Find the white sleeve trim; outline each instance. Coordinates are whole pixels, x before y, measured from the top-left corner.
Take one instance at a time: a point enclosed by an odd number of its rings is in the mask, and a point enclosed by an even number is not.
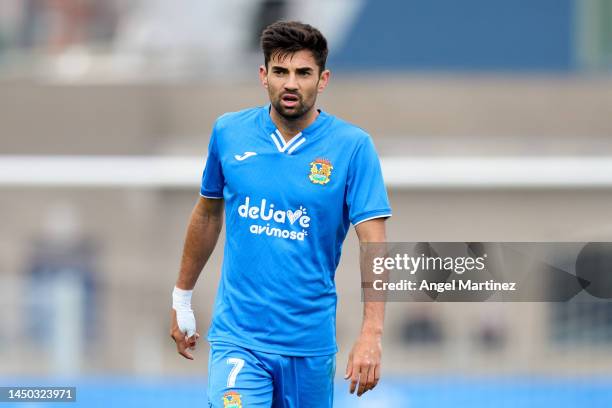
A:
[[[363,222],[374,219],[379,218],[389,218],[393,215],[390,213],[386,214],[382,214],[376,215],[362,220],[352,225],[356,226]]]
[[[225,197],[216,197],[203,195],[200,191],[200,196],[205,198],[212,199],[222,199]]]

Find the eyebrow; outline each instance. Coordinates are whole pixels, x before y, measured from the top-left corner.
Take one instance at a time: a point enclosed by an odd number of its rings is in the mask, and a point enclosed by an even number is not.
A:
[[[301,67],[296,69],[297,72],[302,73],[308,72],[312,72],[314,70],[310,67]],[[288,71],[288,69],[284,67],[278,66],[272,66],[271,69],[274,70],[286,72]]]

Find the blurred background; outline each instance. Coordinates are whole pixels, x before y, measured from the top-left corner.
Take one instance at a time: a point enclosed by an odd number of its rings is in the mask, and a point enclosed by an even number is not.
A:
[[[177,273],[187,221],[198,194],[211,126],[220,114],[267,103],[267,95],[258,83],[257,70],[263,59],[257,44],[262,27],[279,19],[297,19],[316,25],[329,39],[332,81],[318,103],[325,110],[361,126],[372,135],[380,155],[394,214],[387,224],[389,241],[612,241],[612,0],[172,0],[1,0],[0,5],[0,385],[77,385],[77,406],[167,406],[184,403],[205,405],[208,346],[202,341],[193,363],[178,356],[168,335],[171,292]],[[336,277],[339,297],[336,407],[612,407],[612,305],[608,303],[389,303],[387,310],[382,383],[360,399],[350,395],[342,378],[348,353],[359,332],[361,311],[357,239],[351,230]],[[222,259],[223,238],[196,286],[194,304],[200,332],[207,332]]]

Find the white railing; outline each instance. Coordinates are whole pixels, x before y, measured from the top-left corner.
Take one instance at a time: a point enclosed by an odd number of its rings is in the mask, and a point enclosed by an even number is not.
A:
[[[386,183],[391,189],[442,189],[465,188],[493,189],[504,188],[612,188],[612,156],[574,157],[569,156],[559,157],[543,156],[517,157],[435,157],[392,156],[380,158]],[[203,157],[177,156],[0,156],[0,187],[14,186],[21,187],[73,187],[166,188],[188,189],[197,188],[205,161]]]

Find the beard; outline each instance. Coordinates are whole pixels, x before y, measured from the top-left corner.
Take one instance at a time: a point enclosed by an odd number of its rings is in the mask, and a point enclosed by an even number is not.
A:
[[[314,103],[310,105],[306,105],[303,101],[301,97],[299,97],[298,102],[295,107],[288,109],[283,106],[281,97],[280,96],[276,98],[270,98],[273,100],[271,102],[277,112],[284,118],[288,120],[296,120],[302,117],[314,107]]]

